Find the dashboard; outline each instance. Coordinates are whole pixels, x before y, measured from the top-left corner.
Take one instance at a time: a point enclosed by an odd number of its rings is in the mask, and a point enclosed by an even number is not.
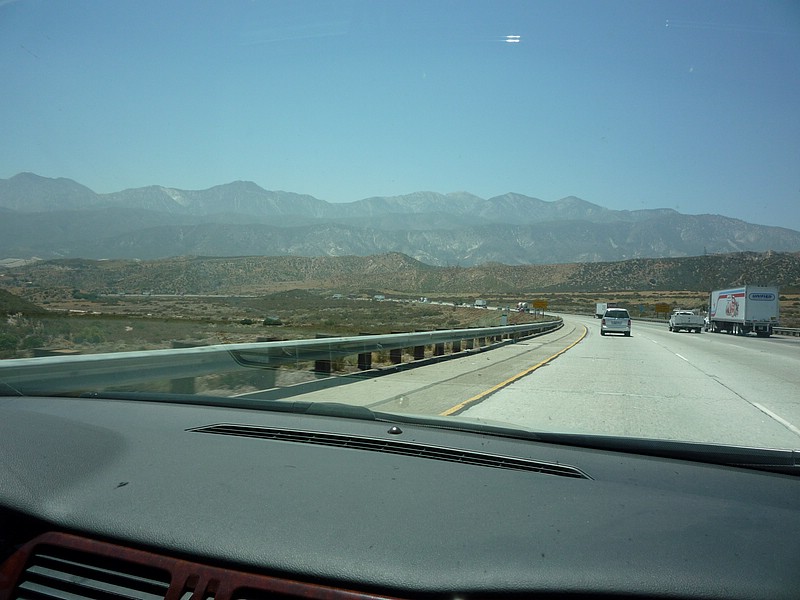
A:
[[[269,411],[186,403],[94,398],[4,397],[0,407],[0,598],[419,598],[555,598],[580,596],[642,598],[793,598],[800,589],[797,555],[800,548],[800,479],[790,475],[623,452],[582,448],[487,432],[413,422]]]

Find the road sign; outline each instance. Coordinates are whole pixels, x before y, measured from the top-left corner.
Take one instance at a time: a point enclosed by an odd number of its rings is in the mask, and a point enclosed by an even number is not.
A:
[[[535,300],[532,302],[532,306],[537,309],[541,309],[543,310],[548,308],[548,301],[546,300]]]

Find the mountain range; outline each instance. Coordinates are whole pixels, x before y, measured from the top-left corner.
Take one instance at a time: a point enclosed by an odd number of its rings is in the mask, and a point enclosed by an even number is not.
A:
[[[264,189],[252,182],[238,181],[202,190],[183,190],[154,185],[101,195],[70,179],[42,177],[28,172],[0,180],[0,258],[24,258],[155,259],[178,256],[363,256],[399,252],[428,264],[469,266],[493,262],[511,265],[573,263],[688,256],[745,251],[795,251],[800,249],[800,231],[759,225],[719,215],[685,215],[671,209],[613,211],[572,196],[549,202],[511,192],[487,200],[466,192],[449,193],[421,192],[391,197],[374,197],[347,203],[329,203],[308,195]]]

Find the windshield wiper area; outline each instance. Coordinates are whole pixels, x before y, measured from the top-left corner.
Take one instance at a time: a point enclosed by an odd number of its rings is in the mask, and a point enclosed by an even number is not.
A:
[[[760,470],[769,472],[800,476],[800,450],[747,447],[706,443],[640,438],[576,434],[548,433],[537,432],[536,436],[539,441],[577,447],[628,453],[655,457],[706,463],[725,466]]]
[[[619,452],[678,460],[683,460],[732,467],[754,469],[769,472],[800,476],[800,450],[792,449],[763,448],[696,442],[601,435],[545,432],[516,428],[512,425],[501,425],[467,421],[451,417],[433,417],[392,414],[375,412],[375,419],[397,423],[405,423],[451,430],[464,431],[597,450]]]
[[[81,398],[88,398],[114,400],[123,400],[139,402],[172,403],[240,409],[326,416],[374,421],[377,415],[368,408],[340,403],[328,402],[293,401],[256,399],[241,397],[229,397],[207,396],[192,394],[159,393],[149,392],[107,392],[88,392],[80,395]]]
[[[680,460],[800,476],[800,450],[762,448],[682,441],[600,435],[546,432],[522,429],[509,424],[465,420],[461,418],[376,412],[366,407],[333,402],[270,400],[241,397],[221,397],[190,394],[126,392],[89,392],[80,396],[86,398],[182,404],[324,416],[410,425],[525,440],[535,442]]]

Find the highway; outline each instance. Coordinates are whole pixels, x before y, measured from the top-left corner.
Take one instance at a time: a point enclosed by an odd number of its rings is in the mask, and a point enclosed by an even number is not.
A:
[[[800,448],[800,340],[775,336],[771,338],[742,337],[720,334],[672,333],[662,324],[634,322],[630,339],[619,335],[599,336],[599,320],[565,315],[565,322],[588,327],[586,339],[546,366],[493,394],[485,400],[462,413],[466,417],[490,418],[541,430],[597,433],[784,448]]]
[[[302,399],[360,404],[380,411],[431,414],[458,414],[464,417],[502,422],[535,430],[647,437],[778,448],[800,448],[800,338],[780,337],[762,338],[706,333],[672,333],[662,324],[634,321],[632,336],[599,335],[599,319],[562,314],[565,324],[561,330],[504,347],[437,364],[304,395]]]

